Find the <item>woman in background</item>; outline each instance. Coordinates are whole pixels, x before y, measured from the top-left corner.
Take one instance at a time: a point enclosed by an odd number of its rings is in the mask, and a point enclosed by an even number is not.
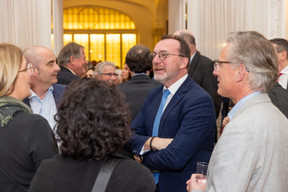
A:
[[[155,184],[151,172],[139,163],[133,160],[117,154],[117,153],[130,137],[131,133],[129,128],[130,122],[130,115],[127,104],[125,103],[123,94],[119,92],[115,85],[96,79],[80,79],[73,82],[66,91],[63,98],[63,102],[59,109],[57,119],[58,125],[57,134],[60,136],[62,143],[60,147],[61,155],[56,156],[53,160],[48,160],[43,162],[37,172],[31,184],[30,192],[63,192],[67,191],[72,192],[90,192],[98,175],[100,168],[112,158],[120,160],[115,168],[107,185],[106,192],[154,192]]]
[[[127,81],[131,79],[131,75],[129,71],[129,68],[127,64],[124,64],[124,66],[121,72],[121,82],[120,83],[126,82]]]
[[[1,43],[0,46],[0,126],[0,191],[11,192],[19,192],[28,191],[32,179],[36,171],[43,159],[51,158],[57,153],[57,149],[53,134],[47,120],[39,115],[33,114],[30,108],[22,102],[23,99],[31,95],[30,88],[30,76],[33,72],[33,65],[30,63],[27,64],[25,59],[22,55],[22,50],[14,45]]]

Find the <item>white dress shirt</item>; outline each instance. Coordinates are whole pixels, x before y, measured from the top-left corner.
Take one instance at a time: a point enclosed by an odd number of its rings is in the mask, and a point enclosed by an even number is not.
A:
[[[279,72],[283,74],[279,77],[278,82],[284,89],[287,89],[288,73],[288,66],[287,66],[283,69],[281,69],[283,70]]]

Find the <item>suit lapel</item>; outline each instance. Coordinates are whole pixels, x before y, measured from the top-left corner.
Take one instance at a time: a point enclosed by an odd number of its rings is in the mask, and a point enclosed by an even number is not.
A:
[[[198,61],[200,57],[200,53],[197,51],[193,59],[190,64],[190,67],[188,73],[190,77],[191,77],[195,70],[197,65],[198,65]]]
[[[189,76],[186,79],[176,92],[165,109],[162,115],[159,127],[159,131],[158,135],[160,135],[164,128],[163,125],[166,120],[168,115],[171,111],[184,97],[187,93],[191,83],[191,80]],[[161,102],[161,97],[160,100]]]

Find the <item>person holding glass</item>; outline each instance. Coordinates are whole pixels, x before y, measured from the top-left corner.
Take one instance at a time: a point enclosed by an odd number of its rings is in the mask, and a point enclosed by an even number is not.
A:
[[[148,169],[134,160],[121,156],[118,152],[131,135],[129,126],[131,117],[123,94],[119,91],[115,85],[96,79],[80,79],[71,83],[64,94],[63,101],[56,117],[58,124],[57,134],[58,134],[62,143],[60,147],[61,154],[52,159],[43,162],[37,172],[31,184],[30,192],[80,192],[90,192],[94,185],[95,181],[99,174],[101,167],[113,159],[119,159],[118,163],[112,172],[111,178],[105,181],[109,181],[105,191],[110,192],[154,192],[155,188],[155,184],[152,175]]]
[[[10,192],[19,192],[28,191],[32,179],[38,167],[44,159],[52,158],[57,152],[57,148],[53,133],[46,119],[37,114],[33,114],[30,108],[22,102],[23,99],[31,95],[30,88],[31,81],[30,77],[33,72],[33,65],[30,63],[26,63],[26,61],[22,54],[22,50],[14,45],[1,43],[0,46],[0,126],[0,187],[1,191]]]
[[[271,101],[267,93],[274,85],[278,78],[278,60],[276,52],[271,43],[262,35],[254,31],[238,32],[230,34],[226,45],[220,54],[219,60],[215,60],[213,74],[217,76],[218,84],[218,93],[224,97],[230,98],[235,104],[228,115],[230,120],[216,145],[211,157],[208,168],[207,181],[207,185],[201,186],[197,178],[198,174],[193,174],[191,178],[187,183],[187,192],[204,191],[206,186],[206,192],[213,192],[217,191],[222,192],[258,192],[287,191],[288,187],[287,177],[288,173],[288,120],[284,115]]]

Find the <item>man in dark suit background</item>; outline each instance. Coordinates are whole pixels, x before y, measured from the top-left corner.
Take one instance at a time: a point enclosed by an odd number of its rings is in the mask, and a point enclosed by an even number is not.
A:
[[[76,43],[72,42],[71,42],[62,48],[58,56],[57,60],[61,70],[59,71],[57,79],[58,79],[58,84],[61,84],[68,85],[72,80],[80,78],[85,74],[88,67],[88,62],[86,59],[85,53],[84,51],[84,47]]]
[[[140,44],[134,46],[130,49],[126,55],[125,63],[127,64],[129,72],[130,72],[132,77],[129,81],[119,84],[119,88],[124,92],[126,96],[126,100],[130,105],[130,110],[132,114],[132,119],[134,119],[139,112],[149,92],[154,88],[163,85],[157,81],[153,80],[149,77],[149,74],[152,69],[152,59],[150,49],[145,46]]]
[[[217,90],[217,77],[214,76],[213,73],[214,68],[213,61],[206,57],[200,54],[196,47],[196,41],[194,35],[188,30],[179,30],[174,33],[174,35],[177,35],[181,37],[186,41],[189,46],[190,50],[190,68],[188,72],[189,76],[205,90],[209,93],[213,100],[214,105],[216,114],[216,117],[218,117],[221,106],[221,97],[218,95]]]
[[[60,69],[56,62],[56,57],[54,53],[49,48],[37,46],[27,47],[23,52],[23,55],[28,63],[32,63],[34,68],[34,72],[31,76],[31,89],[32,95],[28,98],[24,98],[24,103],[31,107],[33,113],[38,114],[46,118],[51,128],[53,129],[56,123],[54,117],[60,104],[63,95],[66,88],[67,87],[63,85],[57,84],[57,75]]]
[[[218,118],[221,107],[222,100],[221,99],[217,92],[217,79],[218,78],[213,75],[214,65],[212,60],[200,54],[196,47],[196,41],[194,35],[188,30],[179,30],[174,33],[174,35],[177,35],[183,38],[187,43],[190,49],[190,67],[188,73],[191,78],[197,83],[206,91],[209,93],[212,98],[216,115],[216,119]],[[215,127],[215,142],[217,142],[217,124]],[[229,99],[228,102],[229,104]]]
[[[187,43],[181,38],[177,36],[166,36],[157,43],[152,53],[153,63],[154,78],[165,85],[154,89],[150,92],[141,110],[133,121],[130,127],[136,132],[125,147],[135,154],[134,158],[152,170],[157,187],[157,191],[164,192],[181,192],[186,191],[186,182],[189,178],[196,170],[196,163],[199,161],[209,162],[210,157],[214,146],[215,117],[215,113],[212,100],[208,93],[204,90],[188,76],[190,53]],[[167,91],[169,94],[165,103],[162,95]],[[164,106],[163,110],[160,109]]]
[[[274,86],[268,93],[269,96],[273,104],[288,118],[288,90],[283,88],[277,81]]]

